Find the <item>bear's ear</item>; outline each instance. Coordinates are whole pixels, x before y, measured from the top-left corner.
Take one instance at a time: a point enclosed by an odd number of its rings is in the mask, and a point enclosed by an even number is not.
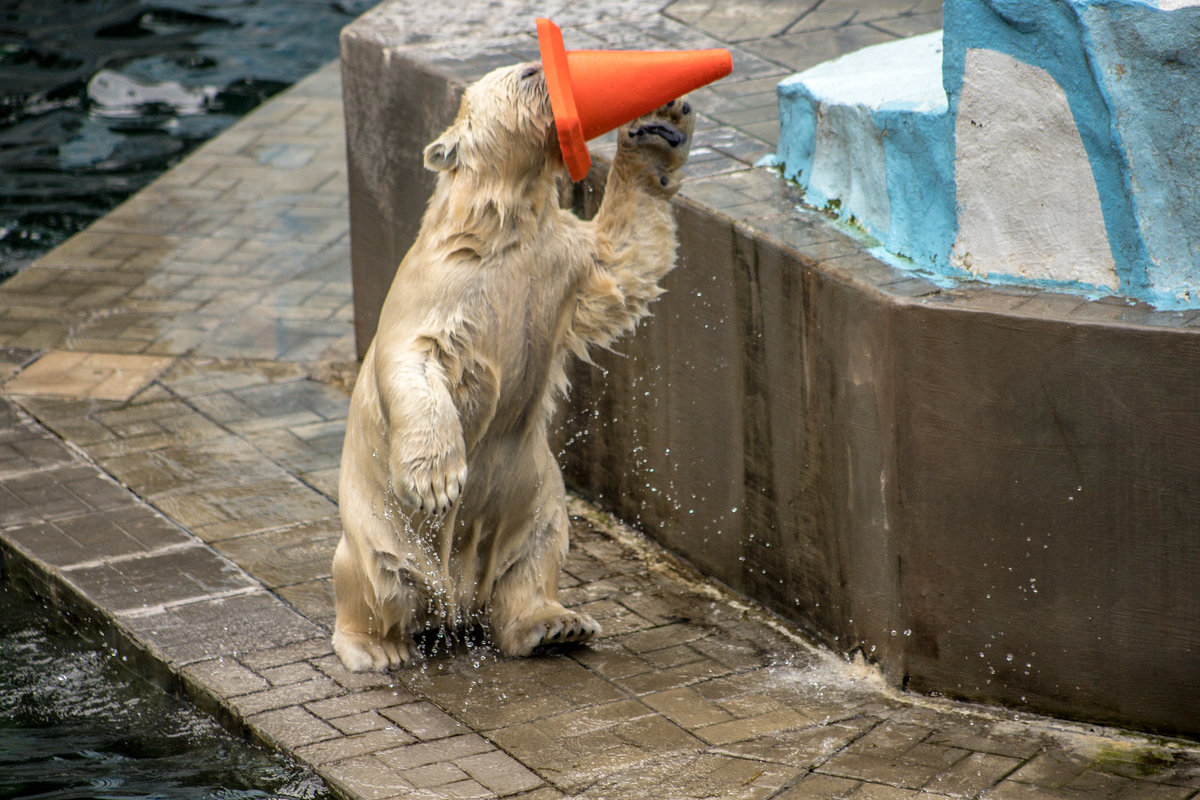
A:
[[[426,168],[435,171],[448,171],[457,167],[459,160],[459,144],[457,130],[453,127],[424,149],[424,164]]]

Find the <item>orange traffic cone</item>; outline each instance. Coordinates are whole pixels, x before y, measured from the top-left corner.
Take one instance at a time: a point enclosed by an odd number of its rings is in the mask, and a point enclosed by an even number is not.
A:
[[[583,180],[591,164],[586,142],[659,107],[667,102],[727,75],[733,70],[731,53],[725,49],[678,51],[639,51],[565,50],[560,28],[548,19],[538,18],[536,22],[543,67],[563,156],[573,181]]]

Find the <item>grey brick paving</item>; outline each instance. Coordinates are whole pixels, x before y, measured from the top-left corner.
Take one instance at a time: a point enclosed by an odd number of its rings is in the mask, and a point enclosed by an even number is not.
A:
[[[1200,750],[1194,745],[891,692],[867,666],[841,663],[578,501],[572,501],[574,538],[562,581],[564,599],[599,618],[606,631],[593,645],[522,660],[506,660],[470,635],[430,641],[421,664],[387,675],[347,673],[331,652],[329,559],[337,535],[336,480],[353,360],[339,73],[332,64],[256,112],[0,290],[0,514],[6,580],[26,580],[100,619],[134,648],[171,670],[200,704],[315,767],[337,791],[355,798],[856,798],[1103,798],[1183,800],[1200,796]],[[853,244],[814,219],[795,216],[793,191],[752,166],[775,147],[774,85],[780,77],[852,48],[939,27],[941,5],[931,0],[781,0],[734,4],[702,0],[674,0],[657,13],[632,4],[605,6],[609,14],[638,14],[638,26],[614,22],[590,3],[573,4],[576,43],[734,47],[737,79],[698,91],[695,104],[707,115],[683,192],[690,200],[837,269],[872,269]],[[153,356],[139,380],[113,388],[63,379],[56,391],[21,379],[44,355],[89,353],[101,358]],[[1039,313],[1175,325],[1196,319],[1013,292],[979,293],[979,305],[1042,303]],[[459,53],[440,62],[465,80],[528,49],[526,41]],[[430,26],[449,38],[478,24],[467,15]],[[514,20],[490,31],[500,38],[527,28]],[[930,288],[917,281],[886,290],[920,295]],[[414,19],[441,19],[433,6],[414,10]]]

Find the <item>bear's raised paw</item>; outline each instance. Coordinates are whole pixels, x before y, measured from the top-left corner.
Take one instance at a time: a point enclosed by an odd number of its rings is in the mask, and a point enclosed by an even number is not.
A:
[[[670,102],[622,127],[618,136],[618,158],[636,159],[643,162],[646,168],[652,172],[653,179],[662,190],[673,193],[679,186],[674,172],[686,162],[690,150],[695,120],[695,115],[690,103],[685,98]]]

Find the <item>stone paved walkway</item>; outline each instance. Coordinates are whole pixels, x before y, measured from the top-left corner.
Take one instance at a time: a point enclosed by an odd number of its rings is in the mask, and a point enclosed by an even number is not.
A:
[[[1200,750],[1194,743],[1156,739],[890,691],[871,670],[812,647],[777,620],[730,596],[583,502],[573,499],[573,545],[563,578],[565,602],[588,609],[606,629],[593,645],[523,660],[503,659],[473,637],[428,640],[422,664],[388,675],[352,675],[341,669],[327,642],[332,610],[329,563],[337,533],[336,474],[353,364],[341,108],[337,68],[330,65],[263,107],[98,223],[0,287],[0,539],[5,581],[37,591],[115,638],[125,653],[229,723],[313,766],[338,791],[352,798],[876,798],[1101,798],[1182,800],[1200,795]],[[876,39],[936,27],[936,2],[827,2],[727,4],[678,0],[667,12],[705,34],[741,44],[786,72],[798,44],[813,61]],[[744,106],[743,132],[769,150],[774,122],[762,106]],[[723,123],[734,126],[738,98],[730,96]]]

